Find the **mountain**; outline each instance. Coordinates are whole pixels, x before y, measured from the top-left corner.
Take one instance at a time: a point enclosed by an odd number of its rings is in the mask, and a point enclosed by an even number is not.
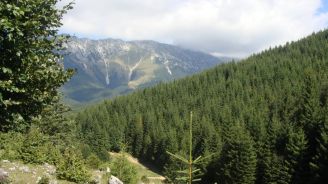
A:
[[[160,168],[168,178],[173,179],[181,177],[176,171],[185,169],[175,158],[170,158],[166,151],[184,156],[189,155],[189,130],[190,110],[193,114],[192,122],[193,132],[192,145],[193,153],[192,158],[211,155],[205,162],[195,166],[200,168],[203,173],[202,183],[327,183],[328,157],[328,30],[317,33],[298,41],[264,51],[239,62],[230,62],[193,76],[167,83],[157,85],[129,95],[119,97],[85,109],[76,116],[76,120],[80,125],[80,134],[83,140],[90,145],[95,152],[99,152],[99,144],[110,150],[119,150],[122,142],[129,143],[128,147],[130,152],[139,159],[151,162]]]
[[[193,51],[181,48],[176,46],[164,44],[152,41],[124,41],[115,39],[93,40],[82,38],[72,37],[67,45],[67,52],[64,57],[64,66],[67,68],[74,68],[78,71],[73,78],[63,87],[63,91],[67,99],[72,103],[84,103],[112,97],[130,92],[134,90],[150,86],[163,81],[167,81],[180,78],[203,70],[214,66],[228,59],[222,58],[220,59],[210,55],[200,52]]]

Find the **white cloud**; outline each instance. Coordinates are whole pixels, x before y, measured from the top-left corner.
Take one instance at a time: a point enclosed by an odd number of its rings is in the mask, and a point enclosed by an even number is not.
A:
[[[324,28],[328,25],[328,13],[319,13],[318,11],[322,3],[320,0],[138,0],[76,0],[74,7],[64,18],[64,25],[61,29],[61,32],[96,38],[105,38],[109,37],[129,40],[144,39],[176,44],[185,47],[210,53],[214,53],[219,55],[238,56],[246,56],[274,45],[286,43],[286,41],[295,40],[305,36],[310,33]]]

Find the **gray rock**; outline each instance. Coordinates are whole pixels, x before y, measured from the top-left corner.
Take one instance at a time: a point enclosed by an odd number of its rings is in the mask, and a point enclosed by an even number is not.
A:
[[[51,180],[49,184],[58,184],[58,181],[56,180]]]
[[[47,163],[43,163],[45,164],[43,165],[45,168],[49,168],[51,165]]]
[[[95,180],[97,183],[101,183],[102,177],[101,175],[96,175]]]
[[[4,169],[0,168],[0,181],[3,180],[7,179],[9,175],[8,176],[8,171],[7,173]]]
[[[25,173],[29,173],[30,171],[29,167],[27,166],[23,166],[19,167],[19,170]]]
[[[56,167],[52,165],[50,165],[47,163],[46,163],[42,166],[47,170],[45,171],[51,175],[55,174],[56,172]]]
[[[123,184],[123,182],[116,177],[115,176],[111,176],[109,180],[109,184]]]

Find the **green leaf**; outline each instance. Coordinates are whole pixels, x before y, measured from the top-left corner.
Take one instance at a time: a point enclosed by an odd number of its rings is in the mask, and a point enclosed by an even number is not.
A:
[[[188,180],[188,177],[178,177],[180,178],[176,178],[176,180],[184,180],[184,181]]]
[[[16,54],[18,57],[21,56],[22,52],[21,51],[17,51],[19,52],[16,52]]]
[[[176,171],[177,173],[186,174],[190,171],[189,170],[186,170],[182,171]]]
[[[197,163],[197,161],[203,156],[200,156],[198,157],[192,162]]]
[[[201,170],[199,169],[195,169],[197,170],[193,170],[192,173],[195,173]]]
[[[185,163],[189,164],[189,161],[183,158],[182,156],[176,155],[167,151],[166,152],[166,153],[179,160]]]
[[[10,73],[8,74],[12,73],[12,70],[9,68],[5,67],[1,67],[2,72],[5,73]]]
[[[195,163],[197,163],[210,158],[215,155],[213,154],[215,153],[211,154],[202,158],[198,157],[194,162]]]
[[[11,9],[12,7],[12,5],[10,4],[8,4],[6,5],[7,9]]]

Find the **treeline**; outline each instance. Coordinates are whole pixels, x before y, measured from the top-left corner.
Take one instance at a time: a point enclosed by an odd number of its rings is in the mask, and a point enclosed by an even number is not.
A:
[[[166,151],[186,155],[188,148],[188,115],[190,111],[194,111],[193,134],[193,150],[194,156],[214,154],[207,162],[201,164],[203,174],[202,183],[324,183],[328,182],[328,69],[328,31],[321,31],[297,42],[291,43],[271,49],[250,57],[240,62],[227,63],[197,75],[140,91],[130,95],[117,98],[87,109],[77,115],[76,120],[79,124],[79,134],[87,144],[91,145],[91,149],[101,156],[104,150],[118,151],[120,143],[125,142],[129,143],[129,151],[138,158],[153,162],[173,181],[177,176],[176,171],[182,166],[167,155]]]

